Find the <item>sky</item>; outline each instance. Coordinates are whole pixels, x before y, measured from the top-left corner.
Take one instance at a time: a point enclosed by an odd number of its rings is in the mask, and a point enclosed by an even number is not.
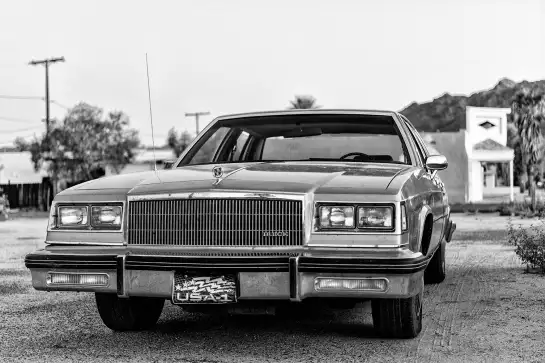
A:
[[[50,66],[51,116],[62,119],[66,109],[82,101],[101,107],[106,111],[121,110],[129,115],[132,127],[138,129],[143,144],[151,145],[151,138],[145,54],[148,54],[156,145],[163,144],[169,129],[196,131],[194,118],[184,117],[185,112],[208,111],[210,116],[202,117],[200,129],[218,115],[251,111],[285,109],[296,94],[311,94],[323,108],[342,108],[399,110],[412,102],[427,102],[445,93],[467,94],[493,87],[503,76],[517,81],[545,79],[545,0],[419,0],[405,1],[353,0],[189,1],[90,0],[86,1],[0,0],[0,146],[10,144],[16,136],[28,138],[44,132],[45,103],[39,98],[45,95],[45,67],[27,65],[30,60],[64,56],[67,61]],[[21,100],[1,98],[7,96],[21,96],[38,98]]]

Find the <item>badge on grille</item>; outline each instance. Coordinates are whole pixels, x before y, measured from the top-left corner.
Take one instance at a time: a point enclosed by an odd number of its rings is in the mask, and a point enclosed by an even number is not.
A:
[[[216,178],[221,178],[223,175],[223,170],[221,166],[216,166],[212,168],[213,176]]]
[[[284,231],[267,231],[263,232],[263,237],[289,237],[289,233]]]

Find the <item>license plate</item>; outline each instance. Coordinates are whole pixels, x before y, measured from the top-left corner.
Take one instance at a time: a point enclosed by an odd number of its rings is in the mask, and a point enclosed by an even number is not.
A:
[[[174,281],[172,302],[175,304],[219,304],[232,303],[236,302],[236,285],[235,276],[231,275],[205,276],[198,276],[175,273],[174,277]]]

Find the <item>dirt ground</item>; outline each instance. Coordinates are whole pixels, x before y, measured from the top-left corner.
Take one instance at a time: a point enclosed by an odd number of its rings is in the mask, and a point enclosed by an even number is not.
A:
[[[30,275],[23,265],[24,255],[42,244],[47,221],[43,219],[20,219],[0,223],[0,361],[156,361],[209,362],[437,362],[542,362],[545,355],[545,277],[524,273],[524,269],[506,242],[506,218],[489,215],[454,215],[458,227],[454,241],[447,246],[448,279],[437,285],[425,285],[424,327],[420,337],[410,340],[384,340],[373,335],[369,303],[352,310],[323,311],[318,315],[309,313],[296,319],[275,317],[213,316],[187,313],[167,302],[162,316],[155,331],[132,333],[113,333],[103,325],[99,317],[91,294],[37,292],[30,287]],[[517,219],[513,221],[526,226],[537,222]]]

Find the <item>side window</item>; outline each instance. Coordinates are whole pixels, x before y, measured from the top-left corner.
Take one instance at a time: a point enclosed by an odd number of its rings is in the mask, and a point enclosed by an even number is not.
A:
[[[419,145],[422,149],[423,152],[426,157],[430,155],[429,151],[424,141],[418,132],[413,128],[413,133],[414,133]]]
[[[228,133],[230,129],[226,127],[220,127],[209,136],[204,143],[200,145],[198,144],[193,147],[198,148],[197,152],[192,155],[190,154],[186,156],[190,160],[186,163],[182,162],[180,166],[189,164],[193,164],[210,163],[214,161],[214,158],[218,149]]]
[[[242,131],[237,138],[236,143],[234,143],[233,147],[230,152],[229,155],[228,160],[231,161],[241,161],[243,156],[243,152],[245,151],[245,147],[248,141],[250,135],[246,132]]]
[[[413,131],[413,129],[406,121],[406,125],[413,141],[418,150],[418,154],[420,155],[421,163],[424,164],[425,160],[427,155],[426,154],[422,148],[415,135]]]

